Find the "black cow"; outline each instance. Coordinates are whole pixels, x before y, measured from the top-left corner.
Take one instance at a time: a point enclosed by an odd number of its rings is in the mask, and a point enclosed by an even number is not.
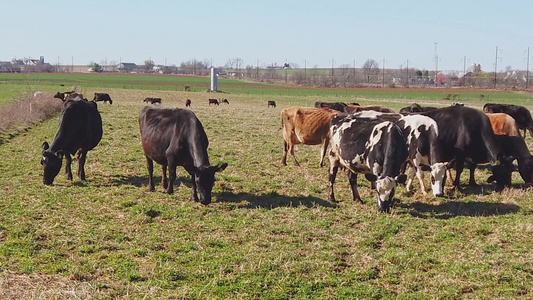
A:
[[[192,111],[178,108],[162,108],[155,106],[145,106],[139,116],[139,121],[142,145],[147,162],[147,167],[149,175],[149,190],[154,192],[153,173],[153,160],[162,166],[162,185],[169,195],[173,193],[173,184],[176,178],[176,166],[183,166],[192,177],[192,197],[194,201],[199,201],[205,205],[211,203],[211,193],[215,178],[215,172],[225,170],[227,163],[211,166],[209,160],[207,151],[208,143],[208,138],[201,123]],[[166,173],[167,167],[169,171],[168,182]],[[197,189],[199,194],[198,199]]]
[[[60,99],[64,102],[68,100],[87,100],[85,99],[84,99],[82,94],[81,93],[77,93],[74,91],[70,91],[66,92],[58,92],[52,97]]]
[[[276,102],[271,100],[269,100],[267,104],[267,107],[271,107],[275,108],[276,106]]]
[[[508,114],[514,118],[519,129],[524,129],[524,138],[525,136],[525,132],[527,129],[533,138],[533,120],[530,112],[526,107],[522,106],[515,105],[493,104],[488,103],[483,106],[483,111],[489,113],[504,113]]]
[[[407,114],[420,113],[435,110],[439,108],[435,107],[423,107],[416,103],[414,103],[409,106],[401,109],[400,109],[399,113],[402,114]]]
[[[222,103],[229,104],[229,101],[225,98],[224,98],[219,102]]]
[[[143,100],[143,102],[144,102],[152,104],[161,104],[161,98],[158,98],[148,97]]]
[[[465,159],[468,158],[475,163],[491,163],[493,175],[491,178],[497,181],[498,189],[510,184],[511,178],[511,167],[508,160],[504,159],[502,148],[497,141],[488,118],[483,112],[473,108],[461,106],[451,106],[421,113],[435,120],[439,129],[440,157],[439,161],[445,162],[449,162],[455,159],[456,177],[453,184],[456,188],[460,188],[460,176],[464,168]],[[471,179],[473,179],[473,174],[470,175]],[[470,184],[476,184],[471,181]]]
[[[214,104],[219,105],[219,103],[217,99],[208,99],[209,101],[209,105]]]
[[[341,112],[345,112],[346,105],[345,103],[337,102],[333,103],[327,102],[315,102],[315,105],[313,105],[317,108],[328,108],[336,110]]]
[[[521,137],[504,135],[496,135],[496,138],[499,144],[502,146],[504,154],[509,157],[517,160],[518,164],[518,170],[522,178],[527,186],[531,186],[533,183],[533,157],[530,152],[525,142]]]
[[[63,155],[65,157],[67,178],[72,181],[71,164],[72,160],[71,156],[78,152],[78,170],[77,175],[81,180],[85,180],[85,176],[84,165],[86,161],[87,152],[97,146],[101,139],[103,133],[101,116],[97,109],[97,103],[86,101],[67,100],[64,104],[64,108],[60,118],[59,127],[50,146],[46,141],[42,146],[43,149],[41,163],[44,168],[44,172],[43,183],[50,186],[61,169]]]
[[[328,199],[335,201],[333,186],[339,166],[347,168],[354,201],[362,202],[357,189],[357,173],[363,173],[377,191],[377,198],[378,212],[388,212],[391,207],[397,184],[406,182],[406,175],[400,175],[401,168],[407,157],[407,149],[401,129],[392,122],[369,118],[359,118],[355,115],[339,114],[330,121],[331,147],[329,155],[330,162],[329,177],[330,194]]]
[[[189,99],[187,99],[185,105],[186,107],[190,107],[191,105],[191,100]]]
[[[113,102],[109,95],[110,94],[104,93],[94,93],[94,96],[93,101],[104,101],[104,103],[108,101],[109,101],[109,104],[112,104]]]

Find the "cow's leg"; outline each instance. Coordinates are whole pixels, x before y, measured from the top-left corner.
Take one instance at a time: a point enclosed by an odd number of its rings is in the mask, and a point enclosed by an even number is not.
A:
[[[475,163],[473,164],[468,164],[468,168],[470,172],[469,175],[469,186],[478,186],[478,184],[476,183],[474,175],[475,175],[476,164]]]
[[[284,153],[282,159],[282,165],[286,166],[287,165],[286,162],[288,149],[288,145],[287,141],[284,140]]]
[[[357,173],[354,173],[350,171],[347,171],[347,173],[349,180],[350,185],[352,190],[353,200],[356,201],[360,202],[361,204],[363,203],[358,192],[357,185]]]
[[[149,187],[149,191],[153,192],[155,190],[153,180],[153,160],[151,160],[147,155],[146,157],[147,163],[147,167],[149,178],[149,183],[148,181]]]
[[[166,165],[162,165],[162,180],[161,185],[163,189],[167,189],[168,188],[167,171],[167,167]]]
[[[77,174],[80,179],[80,180],[85,181],[86,179],[85,174],[84,167],[86,160],[87,155],[87,151],[80,151],[78,154],[78,170]]]
[[[294,143],[290,143],[288,147],[290,149],[288,149],[291,156],[293,157],[294,163],[296,166],[300,166],[300,165],[296,159],[294,152],[295,145]]]
[[[329,200],[332,201],[336,202],[334,195],[334,184],[338,170],[338,165],[332,164],[330,164],[329,175]],[[330,161],[331,163],[331,158]]]
[[[66,162],[65,170],[67,177],[68,180],[73,180],[73,177],[71,169],[72,158],[70,154],[66,154],[65,157],[65,164]]]
[[[408,176],[408,180],[406,186],[406,190],[409,192],[413,191],[412,190],[412,185],[413,179],[417,170],[415,170],[415,168],[412,164],[409,170]]]
[[[416,167],[416,174],[419,181],[421,190],[424,195],[427,195],[427,189],[424,180],[424,172],[420,167]]]
[[[167,193],[169,194],[173,194],[173,188],[174,182],[176,179],[176,170],[177,166],[175,164],[171,163],[169,163],[168,170],[169,176],[168,180]]]
[[[460,177],[462,172],[464,168],[464,155],[461,151],[460,153],[456,153],[456,166],[455,164],[456,172],[456,176],[453,184],[456,189],[460,189]]]
[[[191,173],[192,189],[192,197],[193,201],[198,202],[199,200],[197,193],[196,176],[194,173],[192,175]]]
[[[321,151],[321,156],[320,160],[319,167],[323,167],[324,157],[325,157],[327,148],[329,144],[329,138],[325,138],[327,139],[324,139]]]

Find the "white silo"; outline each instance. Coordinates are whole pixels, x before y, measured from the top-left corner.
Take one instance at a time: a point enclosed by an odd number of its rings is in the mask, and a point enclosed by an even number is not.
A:
[[[215,68],[211,68],[211,86],[210,90],[213,92],[216,92],[217,90],[217,76],[218,78],[217,69]]]

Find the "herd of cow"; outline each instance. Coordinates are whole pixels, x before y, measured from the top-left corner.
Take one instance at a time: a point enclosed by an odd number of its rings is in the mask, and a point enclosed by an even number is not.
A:
[[[333,185],[339,168],[346,169],[354,200],[361,201],[357,188],[358,174],[363,174],[377,194],[378,211],[387,212],[392,207],[396,186],[406,183],[407,191],[412,191],[413,179],[416,173],[423,193],[427,195],[423,172],[429,171],[432,191],[435,196],[443,196],[446,179],[450,178],[455,188],[460,188],[460,176],[465,166],[470,169],[470,184],[475,185],[474,171],[477,164],[489,163],[492,171],[487,182],[496,182],[497,190],[511,184],[511,173],[516,169],[512,161],[517,160],[518,170],[526,185],[533,185],[533,157],[518,129],[528,130],[533,138],[533,122],[528,108],[512,105],[486,104],[483,111],[458,103],[445,108],[423,107],[416,103],[401,109],[399,115],[387,107],[337,103],[317,102],[314,107],[289,107],[281,111],[284,145],[282,164],[286,165],[287,153],[291,154],[295,164],[300,165],[293,154],[295,144],[322,145],[319,165],[322,167],[329,143],[329,200],[335,201]],[[211,166],[207,155],[208,139],[201,123],[192,111],[185,109],[160,107],[161,98],[146,98],[144,102],[158,105],[145,106],[138,117],[142,145],[147,162],[150,192],[154,190],[153,175],[153,160],[162,166],[162,186],[172,195],[177,166],[183,166],[192,178],[192,198],[204,204],[210,204],[215,172],[226,169],[227,163]],[[78,154],[78,175],[81,180],[85,180],[84,166],[88,152],[98,145],[102,137],[102,120],[95,101],[107,101],[112,102],[108,94],[96,92],[94,101],[88,101],[80,94],[71,92],[56,94],[64,103],[58,129],[51,144],[43,142],[41,163],[44,168],[43,184],[51,185],[61,168],[65,156],[67,179],[72,180],[71,163],[73,154]],[[455,179],[450,175],[452,166],[456,171]],[[407,165],[411,166],[409,176],[405,175]]]
[[[351,104],[316,102],[314,108],[290,107],[280,112],[283,129],[284,149],[282,164],[286,165],[287,153],[291,154],[295,164],[299,165],[294,155],[294,144],[322,145],[320,163],[321,167],[329,144],[331,148],[329,152],[329,199],[335,201],[333,187],[339,167],[346,168],[354,200],[361,201],[357,188],[357,175],[363,173],[377,193],[378,211],[389,211],[392,205],[396,186],[405,183],[407,179],[405,172],[407,165],[411,166],[406,189],[411,192],[414,175],[419,179],[422,192],[426,194],[423,172],[429,171],[434,196],[443,196],[445,182],[448,175],[455,188],[460,188],[460,177],[465,165],[470,169],[469,185],[476,185],[474,173],[477,164],[490,163],[492,174],[487,181],[496,183],[498,191],[511,184],[511,174],[515,169],[512,161],[517,160],[519,173],[527,186],[533,184],[533,159],[522,136],[518,133],[518,129],[529,130],[532,134],[533,122],[528,108],[514,105],[486,104],[483,112],[459,103],[444,108],[422,107],[416,103],[401,109],[399,114],[394,113],[391,109],[378,106],[361,106],[356,103]],[[449,169],[453,167],[457,171],[454,181]]]

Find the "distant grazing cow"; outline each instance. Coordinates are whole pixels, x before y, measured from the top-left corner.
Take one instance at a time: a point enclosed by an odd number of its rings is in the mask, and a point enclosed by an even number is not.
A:
[[[154,192],[153,171],[153,160],[162,166],[162,185],[169,195],[173,193],[173,184],[176,179],[176,166],[183,166],[191,176],[192,188],[192,197],[194,201],[199,201],[205,205],[211,203],[211,194],[215,179],[215,173],[223,170],[227,167],[227,163],[211,166],[209,161],[207,149],[209,143],[207,136],[201,123],[192,111],[178,108],[163,108],[156,106],[145,106],[139,116],[139,122],[142,145],[147,162],[147,167],[149,175],[149,190]],[[166,176],[167,167],[169,172],[168,181]]]
[[[493,130],[496,135],[521,136],[515,121],[514,118],[507,114],[503,113],[485,113],[491,122],[491,126]]]
[[[483,111],[487,113],[504,113],[508,114],[514,118],[517,125],[519,129],[524,129],[524,138],[525,136],[525,132],[527,129],[533,138],[533,120],[530,112],[526,107],[522,106],[515,105],[493,104],[488,103],[483,106]]]
[[[312,108],[290,107],[281,110],[281,118],[284,142],[284,152],[281,164],[286,165],[287,153],[289,152],[293,158],[295,165],[299,166],[294,154],[294,146],[298,144],[313,145],[317,145],[322,144],[320,160],[319,166],[322,167],[324,158],[329,142],[329,123],[332,118],[340,112],[326,108]]]
[[[190,107],[191,105],[191,100],[189,99],[187,99],[185,105],[186,107]]]
[[[58,92],[52,97],[60,99],[64,102],[67,100],[80,100],[84,99],[82,94],[81,93],[77,93],[74,91],[70,91],[66,92]]]
[[[328,108],[339,111],[340,112],[345,112],[346,104],[341,102],[337,102],[333,103],[329,102],[315,102],[315,107],[318,108]]]
[[[229,101],[225,98],[224,98],[219,102],[222,103],[229,104]]]
[[[439,108],[435,107],[423,107],[416,103],[414,103],[409,106],[401,109],[400,109],[399,113],[402,114],[406,114],[419,113],[434,110]]]
[[[276,102],[271,100],[269,100],[267,106],[267,107],[271,107],[275,108],[276,106]]]
[[[113,102],[109,95],[110,94],[104,93],[94,93],[94,96],[93,101],[104,101],[104,103],[108,101],[111,105]]]
[[[101,139],[103,133],[101,116],[97,109],[97,104],[93,102],[70,100],[66,100],[64,106],[60,119],[59,126],[51,145],[46,142],[43,143],[42,148],[43,149],[41,163],[44,168],[43,184],[51,185],[61,168],[63,156],[65,157],[67,178],[72,181],[71,163],[72,161],[71,155],[78,153],[78,170],[77,175],[81,180],[85,180],[85,176],[84,165],[86,161],[87,152],[97,146]]]
[[[434,120],[426,116],[414,114],[406,116],[399,114],[383,113],[372,111],[364,111],[353,114],[357,117],[370,118],[377,118],[386,121],[394,122],[402,131],[408,151],[408,162],[412,167],[408,177],[408,181],[406,187],[407,191],[412,191],[412,181],[416,172],[423,194],[427,194],[423,171],[429,171],[430,173],[432,191],[435,196],[443,196],[447,168],[446,164],[439,161],[440,155],[438,136],[438,126]]]
[[[161,98],[158,98],[148,97],[143,100],[143,102],[144,102],[152,104],[161,104]]]
[[[473,108],[462,106],[450,106],[443,108],[421,113],[435,120],[439,129],[440,153],[441,158],[438,160],[444,162],[449,162],[455,159],[456,176],[453,184],[456,188],[460,188],[460,176],[464,168],[465,159],[469,158],[475,163],[491,163],[493,175],[490,180],[496,180],[499,189],[511,184],[511,169],[508,161],[504,159],[502,148],[497,142],[488,117],[482,112]],[[473,170],[470,175],[470,185],[475,185]]]
[[[386,113],[395,113],[392,109],[381,106],[361,106],[352,104],[348,104],[345,108],[345,112],[349,113],[353,113],[357,112],[370,110],[375,111]]]
[[[217,99],[208,99],[209,101],[209,105],[214,104],[219,105],[219,103]]]
[[[407,157],[407,149],[401,129],[392,122],[369,118],[360,118],[352,114],[340,114],[331,120],[330,128],[331,140],[331,149],[329,153],[330,166],[329,171],[329,200],[335,201],[333,186],[339,166],[347,169],[350,185],[352,190],[353,200],[362,202],[357,189],[357,175],[361,173],[370,181],[377,192],[377,198],[378,212],[388,212],[392,205],[396,186],[400,183],[405,183],[406,175],[400,174],[401,168]]]

